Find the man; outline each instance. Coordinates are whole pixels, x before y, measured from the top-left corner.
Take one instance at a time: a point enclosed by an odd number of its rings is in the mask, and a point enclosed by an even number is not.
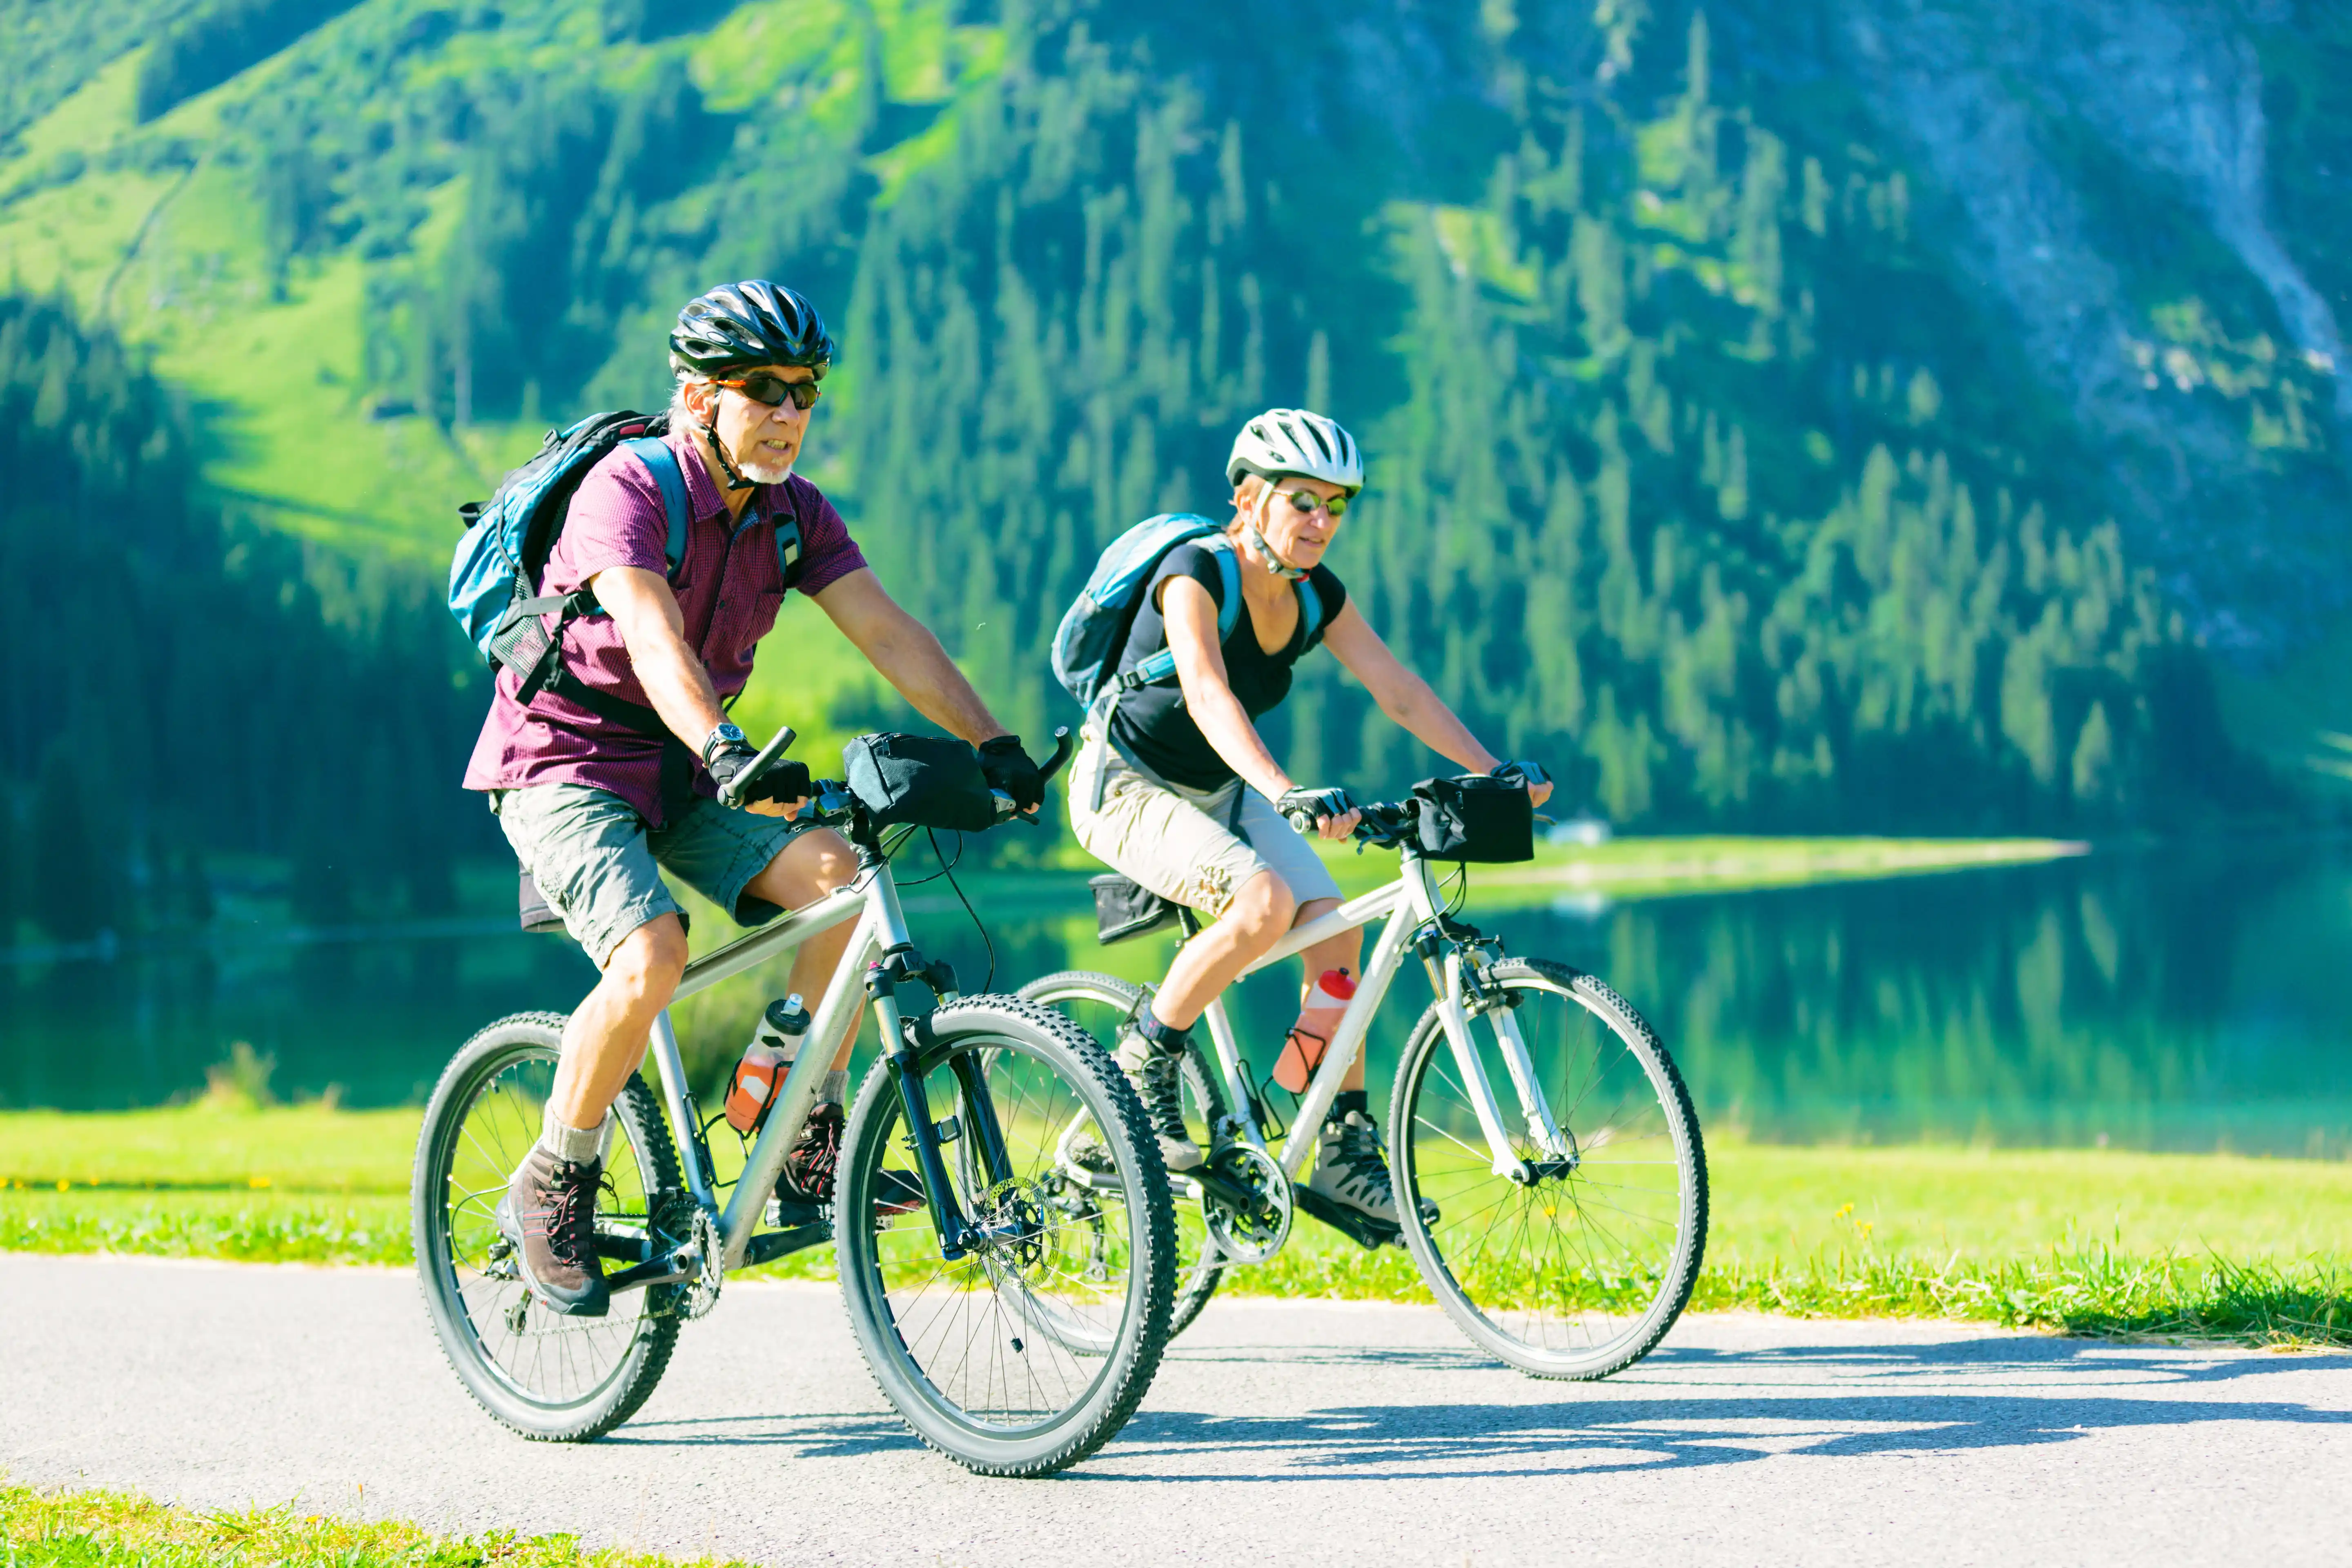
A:
[[[667,869],[747,924],[820,899],[856,874],[854,852],[835,833],[793,820],[813,781],[802,763],[780,762],[753,785],[743,810],[721,806],[715,795],[756,756],[721,706],[749,680],[755,649],[793,589],[809,597],[919,711],[978,748],[989,783],[1031,810],[1043,795],[1038,770],[952,665],[935,637],[891,600],[823,493],[794,472],[835,347],[814,305],[795,291],[763,280],[717,288],[686,306],[669,340],[676,386],[667,442],[685,479],[690,525],[676,577],[667,574],[667,515],[657,479],[640,456],[620,447],[583,476],[542,576],[543,595],[591,588],[601,612],[561,624],[563,676],[523,704],[513,675],[503,671],[464,784],[485,792],[523,867],[603,973],[568,1022],[540,1140],[513,1177],[499,1216],[534,1291],[551,1310],[592,1318],[606,1311],[609,1295],[593,1247],[593,1208],[612,1103],[643,1058],[653,1021],[670,1000],[688,956],[684,921],[660,874]],[[843,1118],[848,1046],[844,1043],[779,1185],[789,1198],[827,1202]],[[800,946],[790,984],[817,1000],[852,933],[843,925]],[[797,521],[800,546],[790,582],[776,534]]]
[[[1142,686],[1090,713],[1070,776],[1071,825],[1083,847],[1134,882],[1205,914],[1212,922],[1184,945],[1150,1003],[1120,1034],[1117,1056],[1149,1110],[1168,1169],[1181,1173],[1204,1163],[1182,1119],[1179,1075],[1192,1027],[1210,1002],[1286,934],[1339,906],[1338,884],[1286,815],[1306,814],[1325,839],[1346,840],[1361,817],[1340,787],[1300,787],[1276,759],[1255,724],[1289,695],[1293,667],[1320,641],[1369,689],[1382,712],[1433,750],[1466,768],[1522,780],[1540,805],[1551,786],[1537,763],[1499,761],[1372,629],[1324,561],[1363,481],[1361,454],[1348,431],[1319,413],[1276,407],[1248,421],[1235,440],[1226,468],[1234,514],[1222,546],[1233,552],[1241,606],[1227,635],[1219,632],[1226,578],[1207,541],[1177,545],[1157,565],[1116,667],[1125,674],[1164,648],[1172,652],[1177,680]],[[1349,1066],[1320,1133],[1309,1189],[1385,1226],[1398,1225],[1392,1184],[1370,1107],[1360,1051]],[[1304,951],[1306,988],[1327,970],[1358,967],[1360,933],[1348,931]],[[1300,594],[1318,596],[1320,637],[1309,634]]]

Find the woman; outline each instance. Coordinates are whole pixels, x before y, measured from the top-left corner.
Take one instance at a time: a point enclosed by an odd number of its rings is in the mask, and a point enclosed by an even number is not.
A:
[[[1197,910],[1213,922],[1183,947],[1151,1002],[1120,1035],[1117,1056],[1144,1098],[1171,1171],[1197,1169],[1204,1157],[1185,1129],[1180,1098],[1181,1059],[1195,1021],[1221,991],[1293,928],[1337,908],[1339,889],[1316,853],[1284,815],[1308,812],[1324,838],[1346,840],[1360,818],[1342,788],[1301,788],[1270,753],[1254,722],[1287,697],[1295,664],[1320,640],[1372,694],[1383,712],[1436,752],[1468,770],[1525,776],[1538,805],[1551,791],[1540,767],[1496,760],[1421,679],[1404,668],[1357,610],[1323,559],[1363,482],[1360,449],[1336,421],[1303,410],[1272,409],[1245,425],[1226,464],[1234,515],[1224,539],[1179,544],[1155,569],[1116,668],[1123,674],[1164,647],[1172,652],[1178,680],[1137,687],[1091,711],[1070,783],[1072,826],[1087,850],[1141,886]],[[1398,1223],[1391,1180],[1367,1098],[1360,1053],[1322,1128],[1310,1189],[1391,1226]],[[1360,936],[1352,931],[1304,951],[1307,984],[1329,969],[1358,969]],[[1229,543],[1244,608],[1222,640],[1218,629],[1228,572],[1217,555]],[[1303,594],[1315,595],[1318,611],[1310,628]]]

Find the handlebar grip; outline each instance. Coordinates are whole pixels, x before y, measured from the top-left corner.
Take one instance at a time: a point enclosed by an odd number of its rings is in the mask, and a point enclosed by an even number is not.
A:
[[[1286,814],[1286,818],[1294,828],[1302,835],[1312,836],[1318,831],[1317,819],[1312,813],[1303,809],[1296,809]]]
[[[796,732],[789,724],[780,729],[772,740],[740,773],[719,791],[719,803],[730,808],[740,808],[744,795],[797,739]]]

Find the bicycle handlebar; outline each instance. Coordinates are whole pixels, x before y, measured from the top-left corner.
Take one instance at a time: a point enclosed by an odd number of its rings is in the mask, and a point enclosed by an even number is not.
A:
[[[730,808],[740,808],[750,787],[760,779],[797,739],[795,730],[785,724],[744,769],[719,789],[718,798],[721,804]]]
[[[1409,798],[1402,801],[1359,803],[1354,807],[1360,818],[1349,836],[1351,839],[1391,848],[1413,834],[1419,808],[1418,801]],[[1304,836],[1315,837],[1318,831],[1315,816],[1302,808],[1285,814],[1291,826]]]
[[[1041,784],[1048,782],[1066,765],[1076,747],[1076,741],[1067,726],[1057,726],[1055,731],[1055,748],[1051,757],[1039,770]],[[1012,797],[1004,791],[992,789],[991,793],[996,802],[996,815],[1001,821],[1015,814],[1016,806]]]
[[[719,793],[721,804],[739,808],[745,794],[782,755],[798,737],[792,726],[782,726],[764,749]],[[810,803],[803,811],[814,813],[814,820],[828,823],[849,820],[856,805],[845,781],[814,780]],[[1051,757],[1039,770],[1041,784],[1048,782],[1066,765],[1076,749],[1076,741],[1066,725],[1055,730],[1055,747]],[[1000,821],[1016,815],[1016,805],[1004,791],[992,790]]]

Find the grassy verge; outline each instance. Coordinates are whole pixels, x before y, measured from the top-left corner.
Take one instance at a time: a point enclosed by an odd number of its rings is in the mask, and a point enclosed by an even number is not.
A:
[[[1693,1305],[1829,1317],[1955,1317],[2071,1332],[2210,1335],[2273,1343],[2352,1344],[2352,1250],[2343,1241],[2352,1205],[2352,1163],[2098,1152],[2009,1152],[1949,1148],[1803,1149],[1723,1142],[1709,1153],[1713,1207],[1706,1263]],[[405,1266],[410,1260],[405,1191],[415,1111],[346,1112],[309,1107],[241,1112],[197,1107],[112,1115],[0,1114],[0,1250],[123,1253],[257,1261]],[[1426,1300],[1409,1257],[1392,1249],[1372,1254],[1310,1224],[1273,1263],[1228,1274],[1234,1293]],[[831,1249],[814,1248],[758,1272],[765,1278],[830,1278]]]
[[[1624,899],[1761,889],[2032,863],[2085,854],[2089,847],[2082,842],[2035,838],[1982,839],[1698,836],[1625,837],[1596,845],[1539,843],[1529,864],[1473,867],[1474,902],[1507,906],[1581,893]],[[1393,858],[1355,854],[1352,847],[1318,844],[1345,891],[1354,895],[1394,876]]]
[[[296,1512],[291,1504],[266,1510],[207,1511],[160,1504],[138,1495],[108,1491],[54,1491],[0,1486],[0,1544],[7,1568],[471,1568],[497,1564],[516,1568],[673,1568],[677,1560],[624,1550],[586,1550],[569,1535],[521,1537],[504,1531],[467,1538],[436,1537],[410,1523],[364,1523]],[[697,1559],[695,1568],[713,1568],[714,1559]]]

